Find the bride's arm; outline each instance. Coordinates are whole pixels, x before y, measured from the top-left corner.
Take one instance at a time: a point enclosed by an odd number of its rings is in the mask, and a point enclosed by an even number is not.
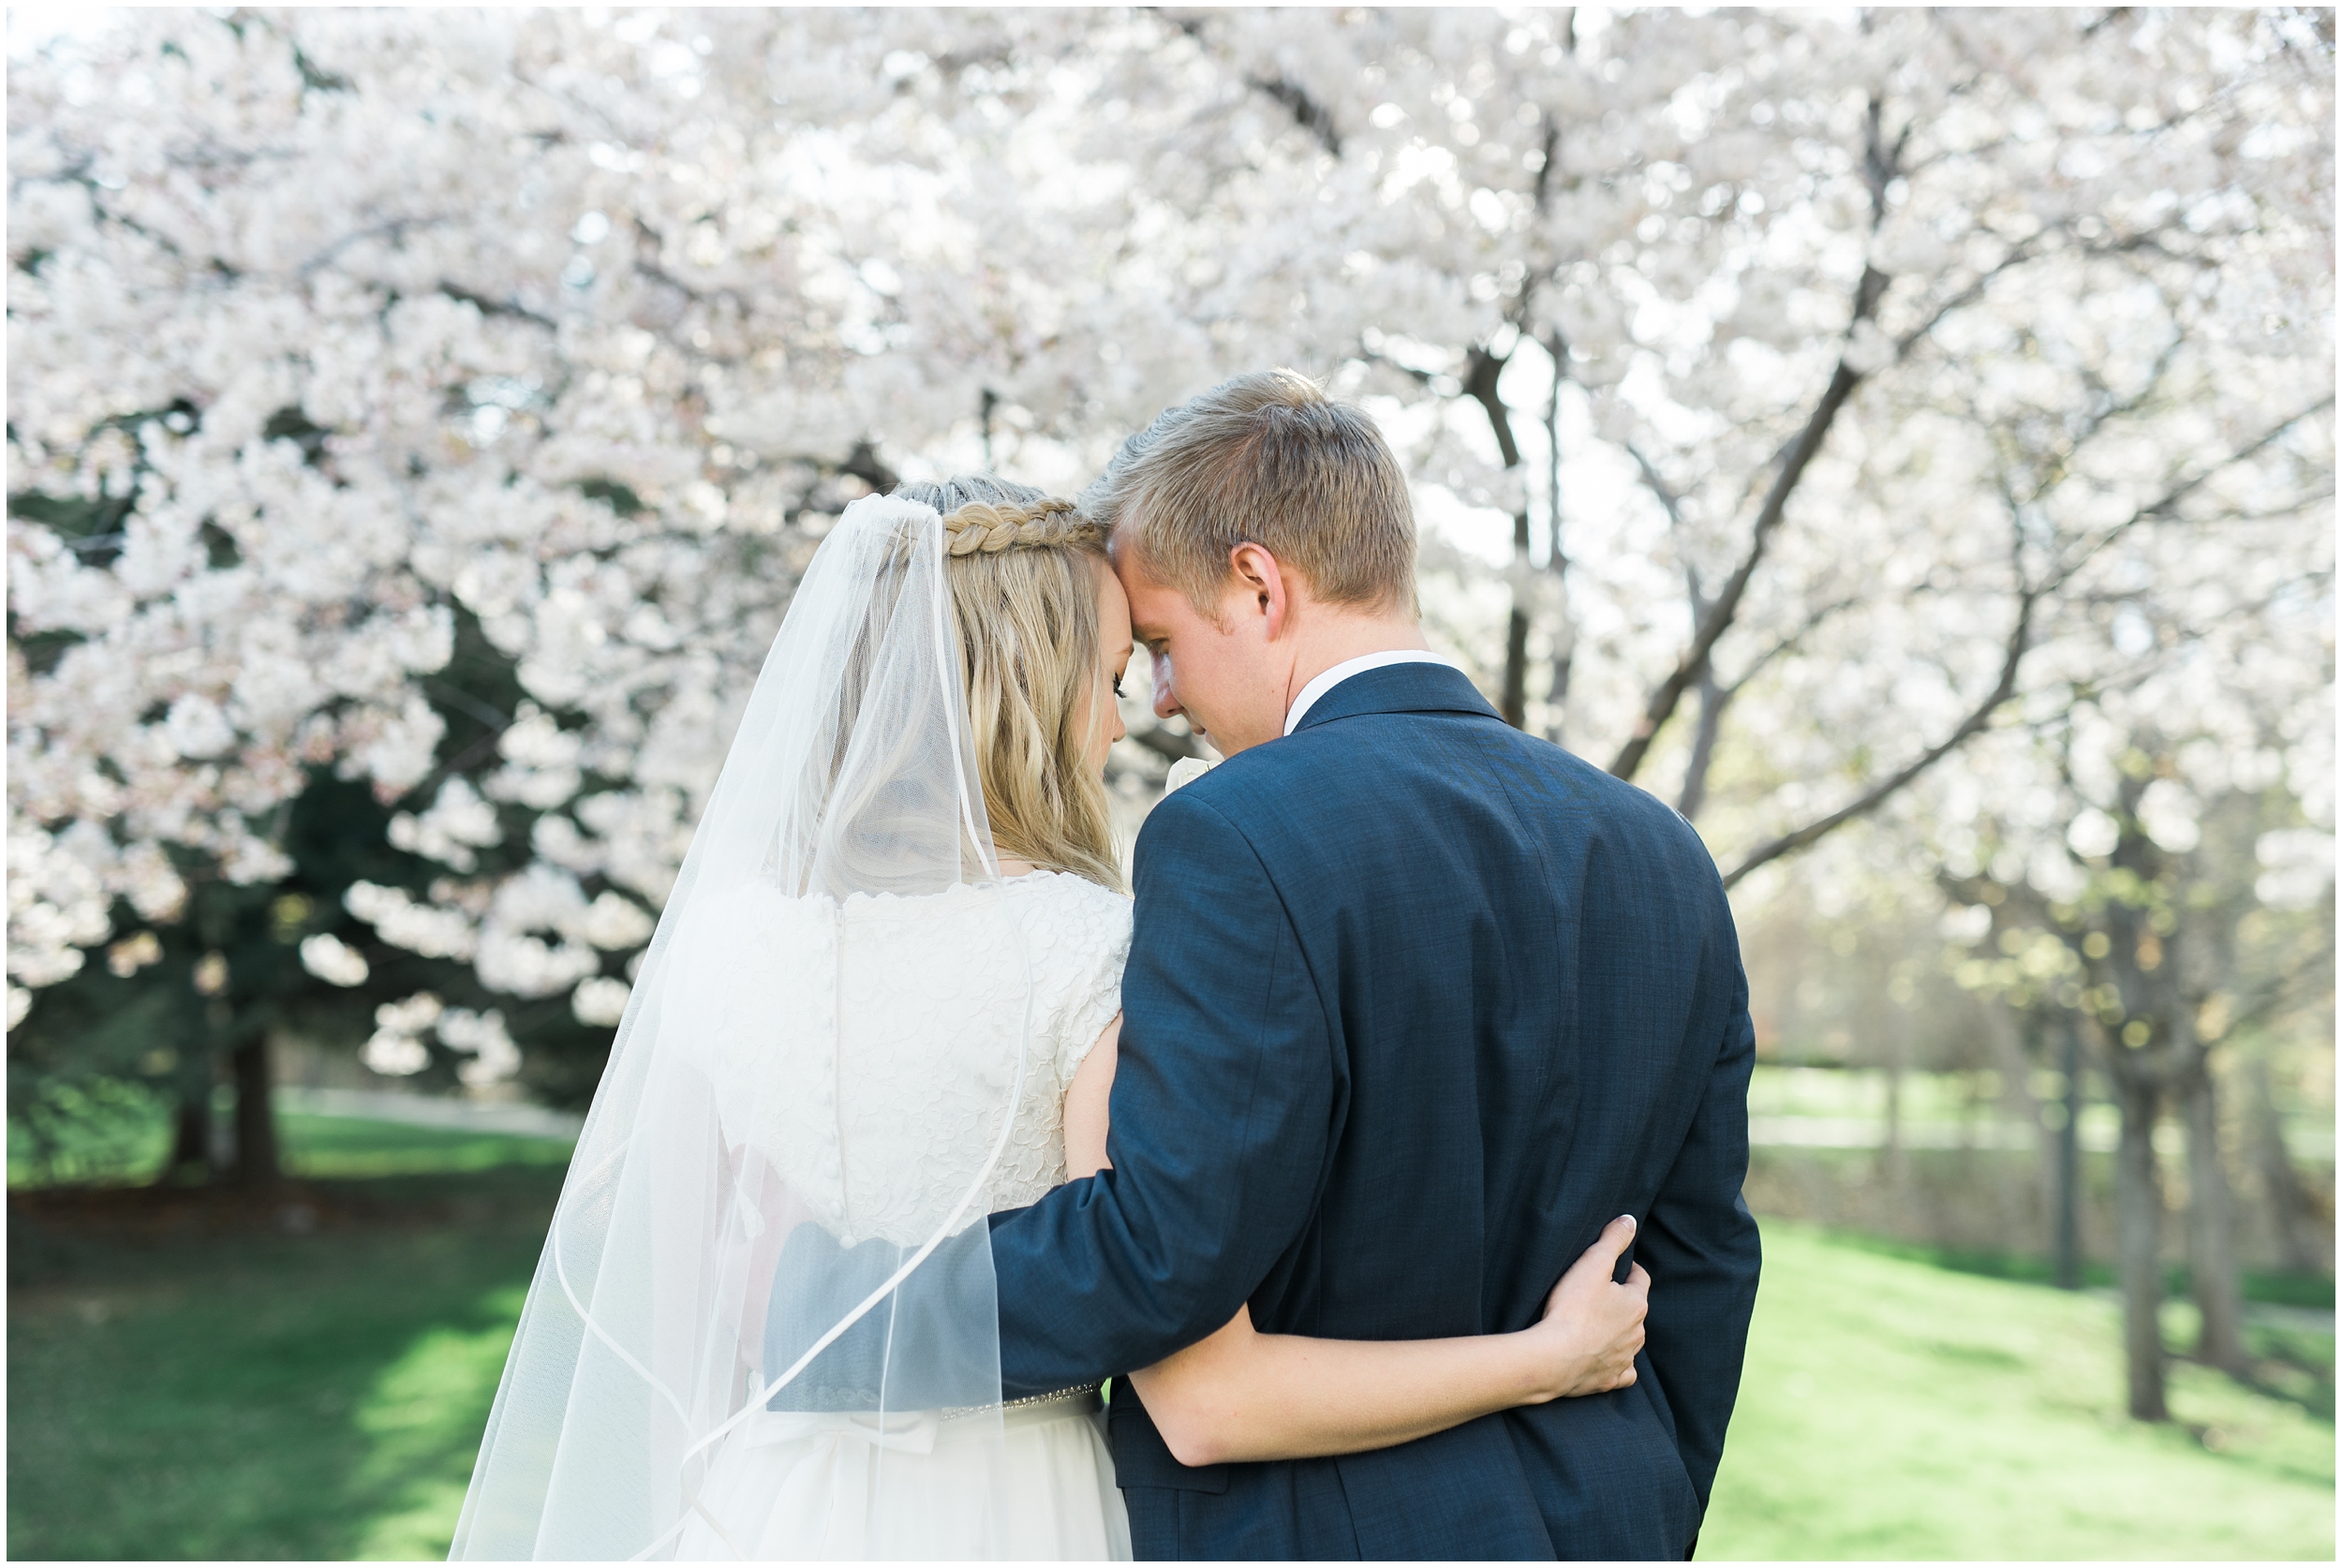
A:
[[[1632,1359],[1641,1345],[1650,1276],[1637,1265],[1624,1285],[1612,1282],[1615,1264],[1634,1236],[1634,1220],[1622,1216],[1554,1287],[1540,1323],[1516,1333],[1409,1341],[1337,1340],[1257,1333],[1246,1309],[1220,1332],[1131,1378],[1173,1457],[1189,1465],[1318,1457],[1367,1451],[1413,1441],[1498,1411],[1623,1387],[1636,1381]]]
[[[1105,1149],[1108,1126],[1108,1103],[1116,1068],[1121,1017],[1119,1013],[1107,1025],[1078,1068],[1067,1089],[1063,1109],[1063,1124],[1069,1179],[1079,1179],[1109,1166]]]
[[[1367,1451],[1415,1440],[1498,1411],[1626,1386],[1636,1380],[1632,1358],[1641,1346],[1650,1277],[1638,1265],[1623,1285],[1613,1283],[1615,1263],[1635,1235],[1632,1218],[1621,1217],[1554,1287],[1539,1324],[1518,1333],[1415,1341],[1356,1341],[1257,1333],[1246,1309],[1220,1332],[1131,1378],[1174,1457],[1188,1465],[1316,1457]],[[1120,1018],[1108,1025],[1067,1087],[1064,1119],[1069,1175],[1077,1179],[1107,1167],[1105,1146]]]

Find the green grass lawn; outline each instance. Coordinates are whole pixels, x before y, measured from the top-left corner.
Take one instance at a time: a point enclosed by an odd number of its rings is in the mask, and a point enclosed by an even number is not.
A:
[[[279,1107],[276,1117],[283,1162],[289,1175],[304,1178],[347,1178],[475,1170],[514,1165],[566,1165],[570,1145],[564,1140],[415,1126],[402,1123],[306,1114]],[[75,1126],[67,1142],[40,1161],[26,1129],[12,1117],[8,1124],[8,1185],[11,1191],[60,1182],[120,1184],[151,1180],[170,1148],[168,1108],[157,1100],[129,1099],[112,1113]]]
[[[316,1117],[287,1117],[286,1139],[310,1217],[185,1206],[77,1223],[72,1207],[12,1206],[9,1360],[8,1550],[15,1558],[408,1558],[442,1556],[557,1185],[563,1145]],[[2102,1299],[1964,1273],[1792,1228],[1768,1226],[1768,1265],[1743,1389],[1701,1547],[1701,1558],[2324,1558],[2335,1552],[2331,1337],[2291,1331],[2290,1354],[2318,1368],[2282,1398],[2186,1367],[2174,1373],[2175,1427],[2149,1430],[2120,1419],[2113,1308]]]
[[[2331,1335],[2293,1350],[2323,1360],[2322,1398],[2312,1388],[2293,1399],[2248,1391],[2218,1373],[2175,1366],[2171,1395],[2177,1425],[2152,1428],[2123,1419],[2115,1307],[2103,1299],[1942,1269],[1786,1226],[1766,1227],[1766,1264],[1746,1371],[1699,1554],[1708,1559],[2333,1559],[2335,1540]]]
[[[516,1167],[550,1168],[556,1173],[567,1169],[571,1145],[568,1140],[502,1133],[484,1133],[279,1111],[277,1118],[289,1172],[299,1177],[346,1179],[414,1175],[449,1174]]]
[[[76,1224],[74,1211],[11,1206],[7,1551],[14,1558],[442,1558],[569,1153],[562,1142],[291,1115],[281,1118],[288,1164],[305,1179],[272,1210],[215,1212],[188,1202],[126,1217],[109,1205],[96,1223]]]

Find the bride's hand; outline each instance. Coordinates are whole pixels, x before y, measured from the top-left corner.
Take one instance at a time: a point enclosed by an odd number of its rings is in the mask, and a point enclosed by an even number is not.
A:
[[[1636,1236],[1636,1220],[1623,1215],[1607,1226],[1599,1238],[1566,1272],[1549,1295],[1540,1322],[1519,1335],[1532,1358],[1537,1386],[1547,1398],[1569,1398],[1606,1392],[1630,1385],[1637,1380],[1633,1358],[1644,1345],[1650,1275],[1637,1264],[1623,1285],[1613,1280],[1617,1262]]]

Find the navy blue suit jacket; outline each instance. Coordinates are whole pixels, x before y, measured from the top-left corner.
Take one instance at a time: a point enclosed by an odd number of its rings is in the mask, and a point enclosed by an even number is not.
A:
[[[1653,1276],[1646,1350],[1632,1388],[1495,1414],[1400,1447],[1335,1458],[1187,1468],[1174,1460],[1128,1383],[1117,1383],[1108,1430],[1140,1558],[1684,1558],[1694,1543],[1737,1391],[1758,1268],[1758,1235],[1742,1200],[1753,1038],[1734,929],[1714,865],[1687,822],[1651,796],[1503,723],[1460,673],[1413,663],[1352,675],[1319,699],[1292,735],[1241,753],[1157,806],[1135,846],[1135,915],[1108,1149],[1113,1168],[993,1220],[1003,1383],[1012,1398],[1142,1368],[1219,1328],[1248,1300],[1260,1330],[1371,1340],[1474,1335],[1527,1326],[1556,1280],[1617,1214],[1638,1217],[1637,1257]]]

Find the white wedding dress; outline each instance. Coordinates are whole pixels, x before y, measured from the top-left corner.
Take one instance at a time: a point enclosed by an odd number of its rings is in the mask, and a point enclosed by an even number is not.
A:
[[[977,1213],[1027,1206],[1066,1179],[1061,1102],[1074,1072],[1117,1012],[1132,920],[1129,899],[1075,876],[1042,872],[997,884],[917,896],[787,897],[770,881],[742,889],[724,925],[732,963],[753,966],[759,954],[792,953],[799,972],[835,977],[826,994],[794,998],[809,1027],[785,1038],[837,1039],[834,1093],[726,1115],[725,1141],[772,1151],[780,1176],[823,1230],[846,1246],[875,1239],[912,1246],[983,1173],[997,1139],[989,1107],[1012,1080],[1017,1037],[1029,1039],[1024,1091]],[[1132,1546],[1093,1388],[1006,1406],[992,1427],[952,1412],[756,1411],[717,1446],[674,1555],[692,1560],[926,1559],[1129,1560]],[[774,1031],[742,1016],[714,1033],[731,1059],[711,1065],[719,1081],[737,1083],[799,1064],[740,1056],[774,1048]],[[1020,931],[1030,976],[1001,974],[998,930],[1006,918]],[[925,1147],[904,1148],[906,1102],[922,1104]],[[755,988],[734,992],[752,1008]],[[956,1130],[938,1145],[935,1127]]]
[[[1075,1070],[1117,1011],[1132,908],[1121,895],[1060,873],[1003,880],[977,770],[943,516],[907,498],[867,496],[850,505],[815,551],[751,693],[636,979],[541,1252],[450,1549],[454,1560],[1128,1558],[1128,1526],[1089,1389],[1002,1406],[997,1289],[986,1213],[1030,1204],[1065,1178],[1061,1099]]]

